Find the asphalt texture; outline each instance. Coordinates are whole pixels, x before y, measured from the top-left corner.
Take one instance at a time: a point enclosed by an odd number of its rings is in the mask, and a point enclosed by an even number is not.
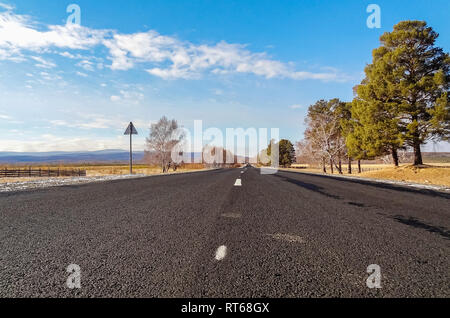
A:
[[[13,193],[0,193],[0,297],[240,297],[450,297],[450,194],[354,180],[349,180],[281,171],[274,175],[261,175],[257,168],[210,171],[186,175],[162,176],[42,189]],[[78,264],[81,270],[81,288],[69,289],[66,283],[70,274],[66,270],[69,264]],[[368,288],[366,281],[370,274],[366,271],[370,264],[379,264],[381,271],[381,288]],[[234,186],[239,177],[243,186]]]

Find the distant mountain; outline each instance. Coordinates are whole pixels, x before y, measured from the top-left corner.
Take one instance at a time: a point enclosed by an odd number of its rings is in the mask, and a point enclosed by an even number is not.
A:
[[[116,150],[107,150],[84,152],[0,152],[0,163],[7,164],[34,163],[70,163],[93,162],[128,162],[129,158],[129,152],[122,150]],[[133,153],[133,157],[136,162],[138,162],[142,160],[144,156],[144,151],[137,151]]]
[[[61,151],[53,152],[0,152],[0,164],[40,164],[47,163],[51,164],[62,163],[128,163],[129,159],[129,152],[125,150],[115,149],[110,149],[106,150],[97,151],[65,152]],[[134,163],[139,163],[143,161],[144,157],[144,151],[135,151],[133,154]],[[202,153],[196,152],[192,152],[190,155],[192,162],[202,157]],[[236,157],[243,161],[248,161],[248,158],[238,156]]]

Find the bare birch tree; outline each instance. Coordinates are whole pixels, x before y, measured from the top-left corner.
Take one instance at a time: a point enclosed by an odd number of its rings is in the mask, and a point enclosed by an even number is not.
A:
[[[307,128],[305,132],[305,140],[300,144],[303,152],[307,153],[321,163],[323,170],[326,174],[326,162],[329,162],[331,173],[333,173],[335,167],[339,173],[342,173],[341,157],[346,153],[346,147],[345,142],[341,134],[340,119],[334,110],[333,105],[337,102],[333,100],[329,102],[322,100],[309,107],[307,120],[306,121]]]
[[[161,166],[163,173],[168,172],[171,165],[174,165],[171,160],[171,153],[174,146],[180,142],[184,137],[184,135],[179,133],[178,129],[179,127],[177,121],[173,119],[169,121],[164,115],[157,123],[151,125],[149,137],[146,139],[147,147],[146,157],[150,163],[158,164]]]

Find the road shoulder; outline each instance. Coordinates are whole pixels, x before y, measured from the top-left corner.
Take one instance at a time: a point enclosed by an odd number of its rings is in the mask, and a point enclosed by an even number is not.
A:
[[[119,175],[80,177],[68,177],[66,178],[62,177],[58,178],[54,177],[48,178],[39,178],[31,180],[8,182],[0,183],[0,193],[7,193],[18,192],[37,189],[70,185],[78,185],[111,181],[118,180],[124,180],[144,178],[167,176],[165,177],[180,175],[194,174],[202,172],[208,172],[220,169],[201,169],[201,170],[171,173],[146,175],[142,174],[130,175]]]
[[[386,184],[418,189],[429,190],[441,192],[446,193],[450,193],[450,188],[448,187],[436,185],[430,185],[417,183],[400,181],[384,179],[380,179],[363,177],[354,176],[332,175],[328,174],[311,172],[309,171],[307,172],[299,170],[297,171],[283,168],[279,168],[279,171],[294,173],[298,173],[302,174],[319,176],[333,178],[338,179],[351,180],[371,182],[380,184]]]

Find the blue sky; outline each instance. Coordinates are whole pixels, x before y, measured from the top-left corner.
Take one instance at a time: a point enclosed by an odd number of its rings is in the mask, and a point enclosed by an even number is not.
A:
[[[379,45],[379,36],[401,20],[412,19],[426,20],[441,35],[437,44],[449,52],[450,40],[448,35],[450,4],[449,0],[415,1],[320,1],[316,0],[300,1],[231,0],[191,1],[172,0],[82,1],[27,0],[15,1],[0,0],[0,151],[20,151],[91,150],[127,148],[127,140],[122,134],[128,121],[134,121],[140,133],[135,142],[136,149],[143,149],[149,125],[164,115],[176,119],[187,128],[192,128],[194,120],[203,120],[204,128],[280,128],[280,137],[296,141],[302,138],[307,107],[319,99],[340,98],[348,102],[353,97],[352,88],[362,80],[364,66],[371,61],[371,51]],[[366,8],[371,2],[381,7],[381,29],[368,29]],[[75,2],[81,9],[81,26],[67,26],[67,6]],[[450,151],[448,144],[440,144],[437,150]]]

